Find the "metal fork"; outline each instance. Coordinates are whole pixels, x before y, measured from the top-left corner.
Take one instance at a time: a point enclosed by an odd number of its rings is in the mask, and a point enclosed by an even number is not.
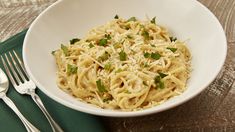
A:
[[[45,107],[40,98],[35,92],[36,85],[35,84],[29,77],[29,76],[26,71],[23,63],[15,51],[13,50],[12,52],[8,52],[8,56],[7,53],[4,54],[5,58],[5,60],[3,56],[0,57],[6,70],[8,77],[9,75],[10,80],[17,92],[18,92],[21,94],[26,94],[31,96],[34,101],[38,106],[44,114],[48,120],[52,128],[53,132],[63,132],[63,131],[60,126],[56,123],[47,111]],[[8,68],[9,65],[10,68]],[[10,60],[11,58],[11,62]],[[13,61],[13,65],[12,63]],[[12,71],[12,75],[11,73]],[[8,63],[8,66],[7,65]]]
[[[28,132],[39,132],[39,130],[26,119],[18,109],[17,107],[12,100],[8,97],[6,95],[7,92],[9,87],[9,83],[8,79],[6,75],[2,70],[0,67],[0,98],[11,108],[20,119],[24,125],[27,131]]]

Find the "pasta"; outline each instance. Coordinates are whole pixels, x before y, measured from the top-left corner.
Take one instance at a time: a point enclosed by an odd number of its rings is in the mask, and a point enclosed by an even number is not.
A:
[[[61,44],[61,48],[53,52],[56,62],[58,71],[57,74],[57,83],[58,87],[80,100],[97,106],[106,109],[112,109],[126,111],[134,111],[149,108],[160,104],[172,97],[180,94],[186,90],[187,81],[190,76],[191,66],[191,57],[190,52],[184,42],[180,41],[175,38],[170,36],[166,28],[163,27],[156,24],[155,17],[151,20],[141,21],[133,17],[127,20],[116,16],[114,17],[116,18],[103,25],[96,27],[89,31],[87,35],[82,39],[77,38],[70,40],[70,44],[66,45]]]

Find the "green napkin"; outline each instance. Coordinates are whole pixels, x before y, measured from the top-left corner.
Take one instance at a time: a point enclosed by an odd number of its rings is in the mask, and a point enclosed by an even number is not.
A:
[[[66,107],[56,102],[48,97],[38,89],[37,89],[36,93],[40,96],[44,104],[48,111],[58,124],[62,127],[65,132],[101,132],[105,131],[105,129],[100,118],[99,117],[83,113]],[[7,94],[13,101],[25,117],[41,131],[44,132],[48,132],[52,131],[50,126],[44,115],[33,101],[30,96],[18,94],[10,83],[10,86]],[[0,99],[0,131],[5,132],[25,132],[26,130],[20,120],[8,106]],[[14,49],[20,55],[22,55],[22,46],[25,35],[27,31],[26,30],[12,37],[4,42],[0,43],[0,54],[2,55],[3,53]],[[4,70],[2,63],[0,60],[0,67]]]

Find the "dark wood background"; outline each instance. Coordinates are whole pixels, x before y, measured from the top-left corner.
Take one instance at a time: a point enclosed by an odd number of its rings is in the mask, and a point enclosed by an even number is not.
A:
[[[169,110],[159,113],[146,116],[130,118],[110,118],[104,117],[103,120],[110,131],[117,132],[140,132],[163,131],[207,131],[205,132],[216,131],[220,132],[223,131],[235,131],[235,82],[234,84],[235,76],[235,0],[198,0],[211,10],[217,17],[223,26],[226,33],[228,44],[228,53],[225,64],[216,79],[199,95],[193,99],[179,106]],[[17,33],[29,27],[33,20],[47,7],[57,0],[0,0],[0,41],[3,41]]]

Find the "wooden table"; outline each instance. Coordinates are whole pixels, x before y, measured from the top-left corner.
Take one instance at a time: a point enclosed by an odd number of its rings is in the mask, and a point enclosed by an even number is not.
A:
[[[208,131],[206,132],[215,131],[235,131],[235,56],[235,0],[198,0],[210,9],[218,18],[225,30],[228,42],[228,53],[225,64],[222,70],[210,86],[199,95],[193,99],[177,107],[163,112],[151,115],[132,118],[103,118],[106,125],[109,130],[115,132],[123,132],[127,131],[138,132],[161,131]],[[29,0],[22,2],[7,0],[0,0],[0,41],[3,41],[15,34],[27,28],[41,11],[57,0]]]

